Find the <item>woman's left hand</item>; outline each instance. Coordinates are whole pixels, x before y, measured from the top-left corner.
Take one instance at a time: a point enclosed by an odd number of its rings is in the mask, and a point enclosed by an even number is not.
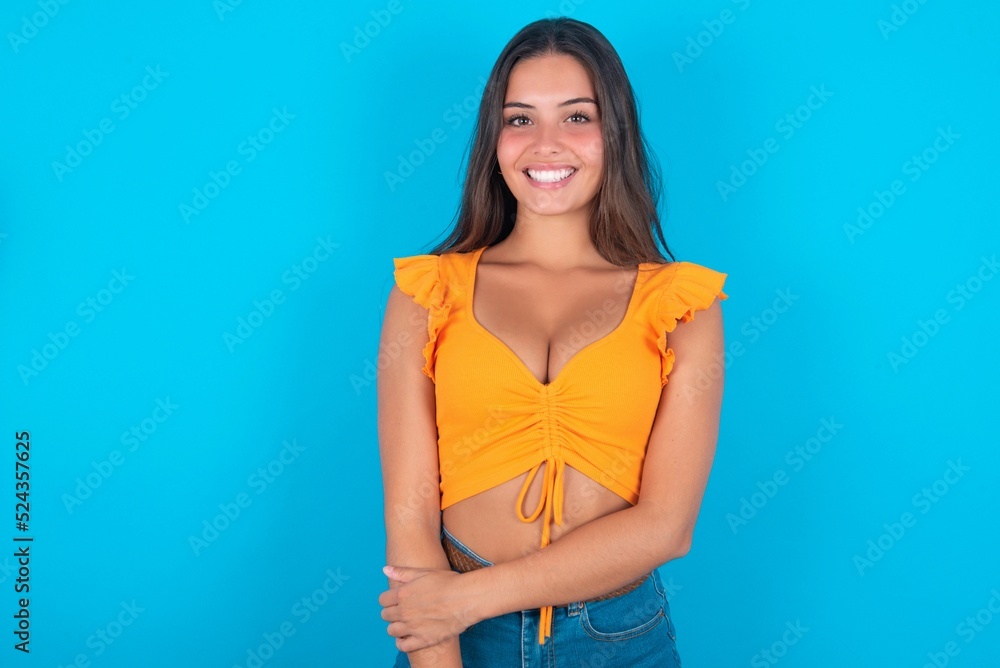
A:
[[[477,621],[472,605],[459,582],[462,574],[451,570],[387,566],[383,570],[388,577],[402,584],[379,594],[379,603],[383,606],[382,619],[389,621],[388,634],[397,638],[395,647],[404,652],[410,652],[434,645],[460,633]]]

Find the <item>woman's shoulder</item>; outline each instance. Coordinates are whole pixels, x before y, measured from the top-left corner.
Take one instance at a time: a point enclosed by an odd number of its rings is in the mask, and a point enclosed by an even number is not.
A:
[[[456,251],[448,251],[440,253],[428,253],[397,257],[393,258],[395,280],[400,289],[425,306],[433,304],[441,306],[455,298],[462,290],[468,281],[472,258],[475,251],[462,252]]]
[[[684,282],[688,281],[715,282],[726,277],[726,273],[719,271],[708,266],[685,260],[676,260],[667,262],[647,262],[640,265],[641,269],[647,273],[647,283],[657,284],[665,287],[676,281]]]
[[[471,262],[474,255],[486,247],[465,251],[449,250],[436,253],[425,253],[394,257],[392,259],[397,268],[400,264],[417,265],[430,268],[439,266]]]
[[[671,331],[677,321],[686,321],[691,319],[695,311],[708,308],[715,300],[725,300],[729,296],[722,290],[728,274],[698,263],[687,261],[675,261],[667,263],[650,265],[650,274],[646,281],[646,286],[653,314],[657,322]]]

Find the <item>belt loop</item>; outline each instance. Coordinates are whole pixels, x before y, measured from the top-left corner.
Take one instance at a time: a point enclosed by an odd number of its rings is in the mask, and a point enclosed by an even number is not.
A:
[[[582,606],[580,602],[572,602],[567,605],[567,617],[574,617],[579,615],[581,610]]]

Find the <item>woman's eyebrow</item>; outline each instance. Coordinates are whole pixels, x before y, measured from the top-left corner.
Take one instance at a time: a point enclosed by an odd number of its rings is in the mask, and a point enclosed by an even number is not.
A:
[[[597,104],[594,99],[587,97],[577,97],[564,101],[557,106],[562,107],[582,103],[588,103]],[[502,108],[515,107],[531,109],[535,109],[535,106],[520,102],[512,101],[504,104]]]

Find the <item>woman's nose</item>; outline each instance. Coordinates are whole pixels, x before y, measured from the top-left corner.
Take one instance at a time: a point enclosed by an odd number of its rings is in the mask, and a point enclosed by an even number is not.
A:
[[[544,154],[558,152],[562,146],[561,132],[557,125],[546,123],[540,123],[537,127],[534,138],[533,147],[534,152]]]

